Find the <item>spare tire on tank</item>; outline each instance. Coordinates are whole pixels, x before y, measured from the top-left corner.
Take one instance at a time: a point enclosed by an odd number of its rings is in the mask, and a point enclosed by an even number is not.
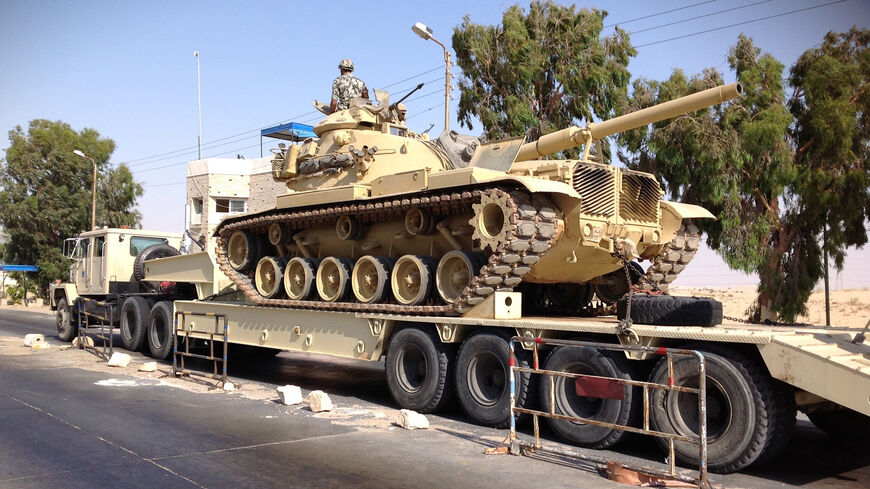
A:
[[[136,281],[141,281],[145,280],[145,267],[144,262],[149,260],[179,255],[180,252],[168,244],[157,244],[146,247],[135,258],[133,269],[133,276]]]
[[[692,326],[714,326],[722,323],[723,316],[722,303],[712,298],[690,297],[679,297],[664,295],[633,294],[631,306],[631,319],[634,323],[655,325]],[[626,315],[628,296],[620,299],[617,304],[617,319],[624,319]]]

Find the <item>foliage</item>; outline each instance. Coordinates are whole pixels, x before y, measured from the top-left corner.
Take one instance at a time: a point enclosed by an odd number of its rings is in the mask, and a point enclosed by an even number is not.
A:
[[[15,284],[6,286],[6,297],[14,304],[18,304],[22,303],[27,294],[31,294],[31,299],[37,292],[36,284],[32,281],[25,281],[25,278],[22,273],[15,272],[9,275],[17,282]]]
[[[126,167],[110,168],[108,162],[116,144],[111,139],[101,138],[97,130],[86,128],[78,133],[65,123],[39,119],[31,121],[27,133],[19,126],[9,132],[10,145],[6,151],[5,159],[0,159],[0,222],[8,239],[1,259],[8,263],[39,265],[38,281],[42,291],[54,279],[68,276],[68,264],[62,257],[63,240],[89,228],[93,177],[93,166],[90,160],[74,155],[76,148],[95,159],[98,168],[97,225],[139,224],[139,215],[134,209],[136,198],[142,194],[141,186],[133,181],[132,176]]]
[[[561,6],[552,2],[533,1],[527,14],[518,4],[508,8],[503,15],[501,26],[476,25],[466,16],[461,25],[455,28],[452,41],[458,64],[463,72],[460,83],[459,121],[472,130],[472,118],[477,117],[483,125],[486,137],[490,139],[526,135],[528,140],[536,140],[542,135],[574,124],[579,120],[591,121],[594,117],[606,119],[625,98],[630,77],[627,67],[630,57],[636,54],[625,32],[618,28],[612,36],[601,38],[605,11]]]

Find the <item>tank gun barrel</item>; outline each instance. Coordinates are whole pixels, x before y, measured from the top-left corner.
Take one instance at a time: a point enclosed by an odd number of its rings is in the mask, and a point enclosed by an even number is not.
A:
[[[524,161],[538,158],[577,146],[614,134],[622,132],[711,106],[736,98],[743,92],[738,82],[709,89],[597,123],[591,123],[584,127],[573,126],[543,136],[536,141],[522,145],[515,161]]]

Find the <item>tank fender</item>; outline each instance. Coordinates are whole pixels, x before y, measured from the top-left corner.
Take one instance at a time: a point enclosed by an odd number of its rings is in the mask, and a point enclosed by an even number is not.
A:
[[[706,209],[697,205],[666,201],[662,201],[661,204],[664,211],[666,209],[680,219],[699,218],[716,219],[716,216],[711,213]]]
[[[562,194],[579,200],[579,194],[568,184],[561,182],[532,177],[508,174],[500,171],[472,167],[464,169],[433,173],[430,177],[430,189],[435,189],[463,185],[505,182],[518,183],[533,193]]]
[[[60,284],[52,284],[50,294],[50,310],[57,310],[57,304],[61,298],[66,298],[68,304],[72,305],[78,297],[77,288],[75,284],[69,283],[64,283]]]

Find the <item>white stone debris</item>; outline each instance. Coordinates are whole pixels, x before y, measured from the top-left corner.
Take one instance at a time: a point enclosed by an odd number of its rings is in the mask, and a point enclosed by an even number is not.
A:
[[[45,340],[43,334],[26,334],[24,338],[24,346],[29,347],[33,347],[39,343],[44,343]]]
[[[157,367],[157,362],[155,361],[149,361],[151,362],[146,362],[141,365],[138,370],[138,371],[143,372],[155,372]]]
[[[39,342],[34,344],[31,348],[35,350],[48,349],[49,349],[52,345],[46,342]]]
[[[310,392],[309,397],[309,406],[312,412],[317,412],[330,411],[334,408],[329,395],[320,390]]]
[[[428,429],[430,426],[428,419],[423,415],[412,410],[402,409],[397,416],[395,423],[402,428],[411,430],[418,429]]]
[[[72,342],[72,348],[79,348],[82,343],[84,344],[84,347],[94,347],[94,342],[92,338],[87,336],[81,337],[76,336]],[[80,339],[84,337],[84,340]]]
[[[119,352],[114,352],[110,358],[107,365],[111,367],[125,367],[129,364],[131,360],[131,355]]]
[[[301,389],[299,386],[291,385],[286,385],[277,388],[279,399],[284,405],[292,405],[301,404],[303,400]]]
[[[225,382],[223,386],[223,390],[227,392],[233,392],[235,389],[235,385],[231,382]]]

